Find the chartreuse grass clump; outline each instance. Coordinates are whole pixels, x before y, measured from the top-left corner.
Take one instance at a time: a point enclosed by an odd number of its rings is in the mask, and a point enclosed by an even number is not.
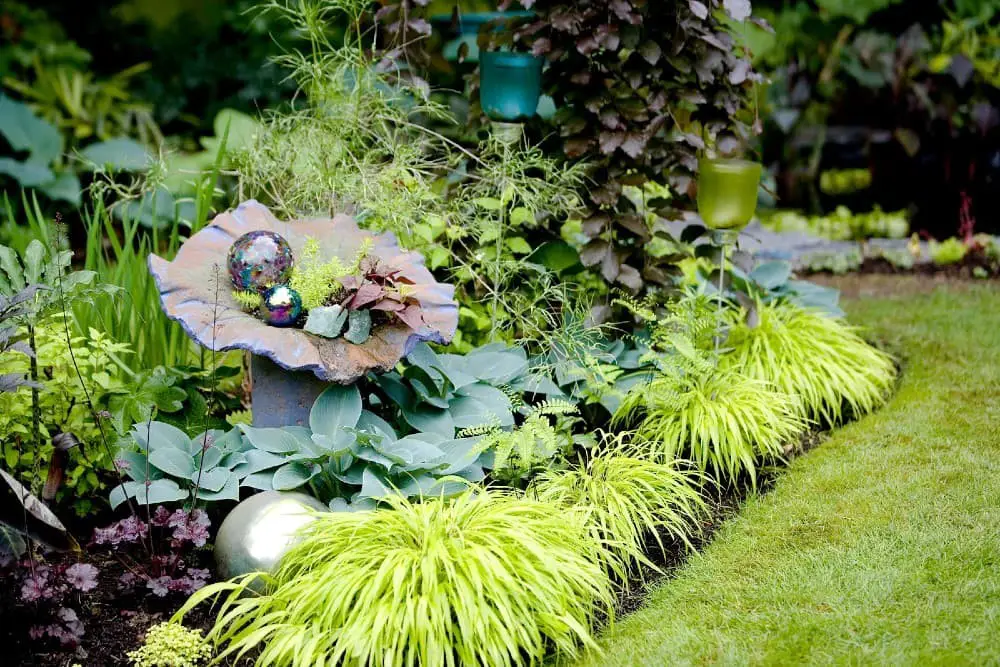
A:
[[[856,329],[842,320],[785,302],[756,305],[755,326],[751,326],[740,313],[732,317],[728,345],[732,350],[721,357],[721,364],[746,376],[770,383],[782,391],[799,397],[804,417],[834,424],[841,423],[848,414],[859,415],[867,413],[884,404],[896,377],[896,368],[890,356],[865,342]]]
[[[602,562],[619,581],[627,582],[630,574],[642,566],[654,567],[642,550],[650,537],[664,550],[662,536],[668,536],[686,543],[707,508],[700,491],[704,485],[704,475],[690,469],[684,470],[674,461],[655,461],[645,457],[625,440],[624,433],[604,440],[598,451],[583,465],[563,471],[549,470],[538,475],[529,489],[529,497],[584,513],[587,527],[595,541],[603,546]]]
[[[197,667],[206,663],[212,656],[212,649],[203,637],[201,631],[188,629],[179,623],[167,622],[152,626],[147,633],[144,644],[138,649],[128,653],[128,658],[133,667]]]
[[[779,390],[768,382],[721,366],[712,344],[716,321],[711,302],[705,295],[689,294],[662,307],[626,298],[616,300],[647,322],[650,349],[641,359],[657,369],[650,380],[632,387],[613,416],[612,425],[634,427],[637,442],[642,443],[648,457],[654,460],[670,462],[678,458],[688,458],[698,469],[711,473],[718,482],[732,481],[744,474],[755,484],[757,466],[761,461],[780,457],[785,444],[800,434],[806,425],[796,396]]]
[[[614,599],[610,582],[598,559],[598,548],[578,515],[542,502],[495,491],[468,492],[450,500],[437,499],[416,503],[393,495],[385,499],[390,508],[364,512],[323,514],[310,524],[272,576],[256,573],[200,590],[178,613],[178,618],[205,601],[225,594],[217,619],[207,638],[220,648],[219,660],[255,653],[257,666],[374,665],[418,665],[425,667],[468,665],[506,666],[537,663],[550,652],[573,656],[584,646],[596,647],[591,630],[598,614],[612,614]],[[265,582],[265,593],[256,595],[250,588],[259,576]]]

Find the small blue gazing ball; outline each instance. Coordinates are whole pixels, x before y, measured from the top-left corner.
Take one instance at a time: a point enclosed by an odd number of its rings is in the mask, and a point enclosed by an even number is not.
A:
[[[269,325],[279,327],[285,327],[293,325],[298,319],[302,312],[302,302],[301,297],[297,291],[285,285],[275,285],[264,291],[260,312],[263,320]]]
[[[255,230],[240,236],[230,247],[227,259],[228,270],[234,286],[236,290],[260,292],[272,285],[287,283],[291,276],[293,264],[293,256],[291,248],[286,239],[274,232],[265,230]]]

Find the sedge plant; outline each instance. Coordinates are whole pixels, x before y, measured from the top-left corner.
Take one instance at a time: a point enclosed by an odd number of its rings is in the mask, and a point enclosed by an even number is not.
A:
[[[573,656],[584,646],[595,647],[592,629],[598,614],[613,614],[612,584],[598,559],[598,548],[578,516],[548,504],[499,491],[467,492],[452,500],[434,499],[418,503],[395,496],[386,497],[387,510],[319,514],[281,561],[273,575],[254,573],[200,590],[178,612],[175,621],[205,601],[222,596],[218,616],[206,638],[221,649],[217,660],[236,660],[252,653],[258,666],[371,665],[407,665],[436,666],[537,664],[549,652]],[[263,579],[264,593],[253,592]]]
[[[697,527],[697,519],[705,513],[706,505],[700,491],[704,485],[704,475],[694,470],[682,468],[680,462],[655,461],[645,457],[628,442],[628,434],[605,435],[599,450],[580,466],[562,471],[551,470],[540,473],[529,488],[529,497],[584,513],[587,527],[595,541],[602,545],[602,561],[607,569],[619,581],[627,583],[631,575],[645,566],[656,568],[642,552],[648,538],[652,538],[661,551],[665,552],[664,535],[689,545],[688,538]]]
[[[652,303],[623,298],[617,301],[646,321],[650,331],[650,350],[643,358],[660,370],[650,381],[632,386],[613,416],[612,424],[635,426],[637,439],[643,443],[653,460],[670,461],[681,457],[690,459],[699,469],[711,473],[719,482],[732,481],[745,473],[755,485],[758,463],[780,457],[784,445],[802,432],[806,425],[797,396],[780,390],[768,382],[722,366],[711,349],[715,326],[715,316],[709,298],[702,294],[688,294],[662,308]]]
[[[816,311],[806,310],[792,303],[780,302],[754,304],[754,317],[747,317],[745,312],[732,313],[728,343],[731,349],[719,359],[722,367],[771,384],[783,392],[799,397],[803,415],[810,420],[823,421],[833,425],[843,422],[849,414],[858,415],[870,412],[884,402],[896,377],[896,369],[890,356],[869,344],[860,336],[858,330],[844,321]]]

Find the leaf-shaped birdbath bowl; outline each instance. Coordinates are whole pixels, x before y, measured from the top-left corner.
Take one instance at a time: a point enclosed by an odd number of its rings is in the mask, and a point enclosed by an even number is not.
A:
[[[316,379],[301,380],[315,385],[324,382],[351,383],[369,371],[388,371],[420,341],[448,343],[457,329],[458,313],[452,286],[436,282],[419,253],[402,251],[392,233],[376,234],[360,229],[351,217],[338,214],[335,218],[280,221],[264,206],[253,200],[240,204],[235,210],[221,214],[182,245],[173,262],[151,254],[148,262],[160,293],[162,306],[169,317],[177,321],[197,343],[216,351],[244,349],[262,359],[255,358],[254,413],[258,412],[257,366],[271,378],[280,370],[263,361],[269,360],[285,371],[301,371],[313,374]],[[370,337],[359,345],[342,338],[324,338],[299,328],[270,326],[242,308],[235,299],[226,266],[227,254],[234,241],[250,231],[274,231],[288,241],[294,257],[300,257],[308,240],[318,242],[321,255],[349,260],[365,245],[369,247],[367,255],[408,284],[407,293],[419,306],[421,318],[416,328],[397,319],[372,329]],[[312,405],[308,395],[302,399]]]

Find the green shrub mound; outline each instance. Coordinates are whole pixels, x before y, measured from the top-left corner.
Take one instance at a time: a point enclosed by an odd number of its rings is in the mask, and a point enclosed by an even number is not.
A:
[[[771,383],[781,391],[799,397],[803,417],[839,425],[848,415],[845,405],[853,415],[865,414],[880,406],[888,396],[896,376],[896,369],[890,356],[863,341],[856,328],[841,320],[788,303],[776,302],[757,306],[756,326],[750,326],[744,317],[738,317],[731,325],[729,340],[732,350],[721,358],[721,365],[755,379]]]
[[[635,424],[637,438],[651,460],[668,461],[687,456],[701,471],[710,472],[719,481],[733,481],[745,473],[754,485],[759,462],[780,456],[786,443],[800,434],[806,426],[797,397],[777,390],[767,382],[730,370],[711,368],[700,373],[662,374],[645,383],[634,386],[625,397],[613,420],[616,425]]]
[[[624,583],[640,565],[653,566],[643,552],[647,537],[652,537],[663,551],[662,534],[685,542],[707,507],[700,491],[703,485],[703,475],[679,469],[675,463],[651,461],[629,447],[621,445],[620,437],[615,443],[594,455],[584,465],[564,471],[549,470],[537,475],[528,495],[542,501],[584,513],[591,536],[603,549],[603,561],[608,570]]]
[[[596,647],[591,631],[596,614],[613,614],[613,589],[581,517],[548,504],[497,491],[466,493],[453,500],[428,500],[418,503],[390,496],[385,510],[320,514],[282,561],[273,577],[259,573],[202,589],[178,612],[177,619],[205,600],[228,593],[207,639],[222,647],[219,660],[259,650],[255,664],[301,667],[320,665],[532,665],[551,652],[576,656],[581,645]],[[252,594],[248,589],[261,576],[266,584],[265,595]]]

